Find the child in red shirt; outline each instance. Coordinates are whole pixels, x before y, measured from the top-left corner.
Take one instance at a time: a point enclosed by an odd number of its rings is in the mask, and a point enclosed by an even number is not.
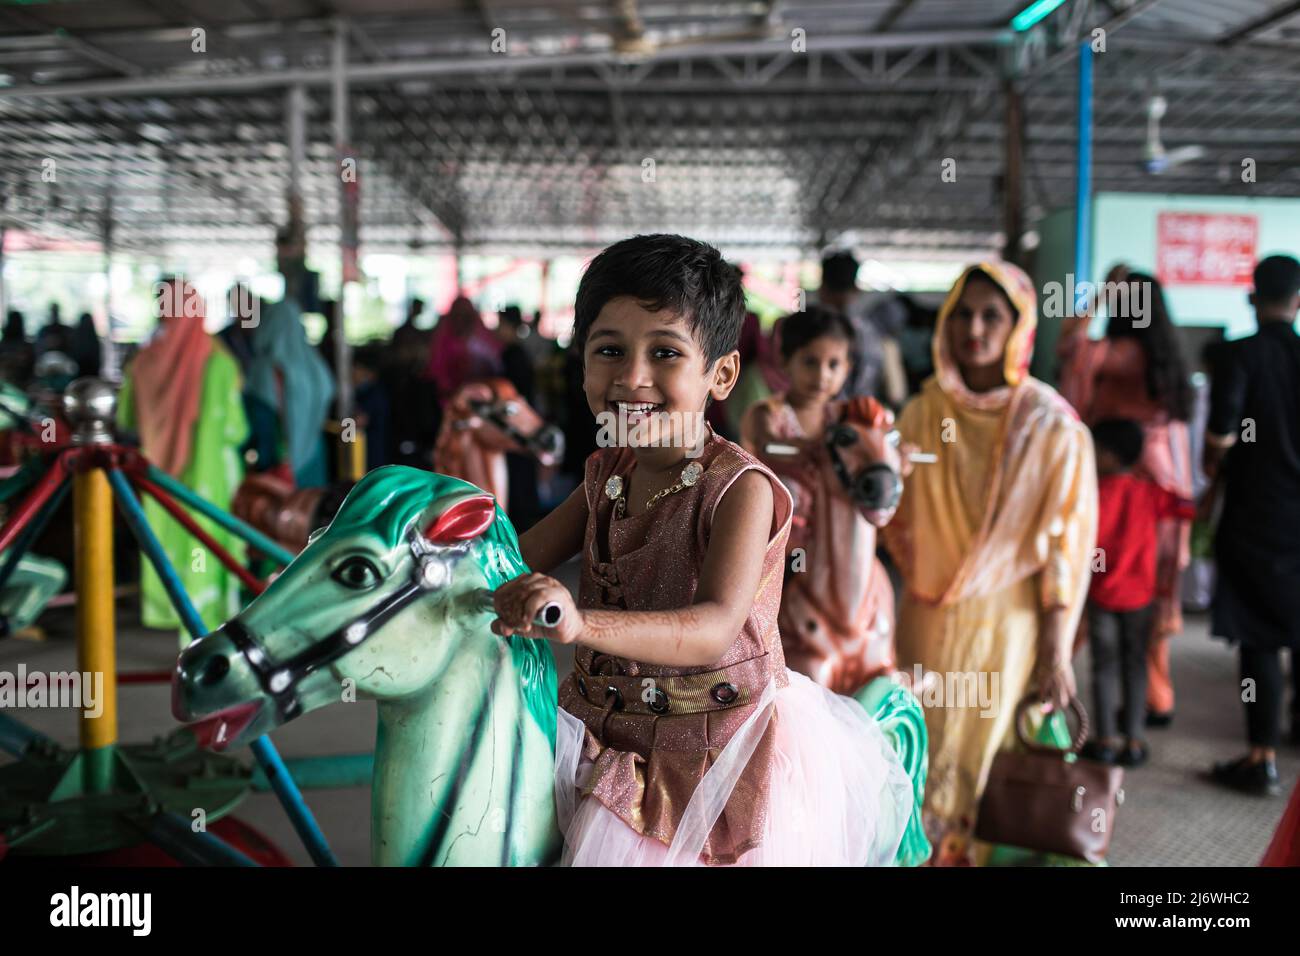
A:
[[[1147,761],[1147,748],[1142,736],[1147,676],[1145,659],[1156,588],[1157,522],[1164,517],[1194,517],[1194,505],[1131,471],[1143,455],[1144,433],[1138,421],[1109,418],[1092,428],[1099,476],[1099,510],[1097,548],[1087,610],[1095,702],[1096,736],[1083,747],[1083,757],[1135,767]],[[1124,712],[1124,738],[1119,737],[1120,687]]]

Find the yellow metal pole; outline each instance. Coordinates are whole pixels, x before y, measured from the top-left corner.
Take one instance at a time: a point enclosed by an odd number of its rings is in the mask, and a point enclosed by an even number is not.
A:
[[[335,444],[335,475],[340,480],[359,481],[366,475],[367,437],[364,429],[352,419],[352,436],[350,440],[346,437],[346,430],[341,424],[331,421],[325,423],[324,430]]]
[[[83,675],[102,675],[102,711],[98,717],[80,716],[80,739],[86,770],[84,784],[87,791],[100,792],[111,790],[114,746],[118,739],[115,645],[112,493],[106,474],[98,467],[74,475],[74,490],[76,614],[78,665]]]
[[[366,474],[366,435],[364,429],[358,426],[353,440],[350,444],[347,453],[350,457],[349,464],[350,473],[347,477],[354,481],[360,481]]]

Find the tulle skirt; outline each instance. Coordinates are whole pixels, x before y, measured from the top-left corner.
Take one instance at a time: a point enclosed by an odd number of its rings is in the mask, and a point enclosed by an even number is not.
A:
[[[761,866],[892,866],[914,805],[912,784],[891,745],[875,722],[855,700],[835,694],[798,673],[788,672],[790,684],[779,690],[770,682],[753,714],[734,735],[699,784],[684,811],[671,845],[638,833],[596,799],[582,794],[593,764],[583,757],[584,724],[560,708],[556,747],[556,800],[560,827],[565,839],[562,864],[577,866],[631,866],[703,865],[699,854],[774,713],[777,718],[769,810],[760,844],[743,854],[736,865]]]

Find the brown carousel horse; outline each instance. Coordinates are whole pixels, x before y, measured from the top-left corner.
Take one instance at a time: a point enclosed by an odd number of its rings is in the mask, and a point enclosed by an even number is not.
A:
[[[795,501],[795,516],[787,549],[788,569],[778,621],[788,666],[836,692],[847,695],[876,677],[894,672],[894,596],[890,579],[876,553],[876,529],[891,520],[901,494],[900,457],[891,414],[872,398],[855,398],[844,404],[839,420],[828,427],[822,444],[811,456],[796,446],[771,443],[757,452],[789,488]]]
[[[550,467],[562,460],[564,449],[563,432],[548,424],[518,393],[507,379],[493,378],[464,385],[454,393],[447,405],[434,451],[434,465],[437,472],[462,479],[492,494],[501,508],[507,509],[508,483],[505,453],[510,452],[533,455],[543,467]]]
[[[297,553],[305,549],[311,532],[328,525],[354,484],[350,481],[335,482],[321,487],[297,488],[288,476],[274,471],[247,474],[234,496],[231,506],[232,514],[251,525],[291,552]]]

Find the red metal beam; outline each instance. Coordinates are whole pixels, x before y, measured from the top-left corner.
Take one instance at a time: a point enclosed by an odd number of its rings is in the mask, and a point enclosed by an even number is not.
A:
[[[238,561],[188,514],[168,493],[140,475],[133,475],[133,481],[137,487],[151,496],[176,520],[206,547],[214,553],[224,566],[237,576],[251,590],[260,595],[269,585],[256,577]]]

